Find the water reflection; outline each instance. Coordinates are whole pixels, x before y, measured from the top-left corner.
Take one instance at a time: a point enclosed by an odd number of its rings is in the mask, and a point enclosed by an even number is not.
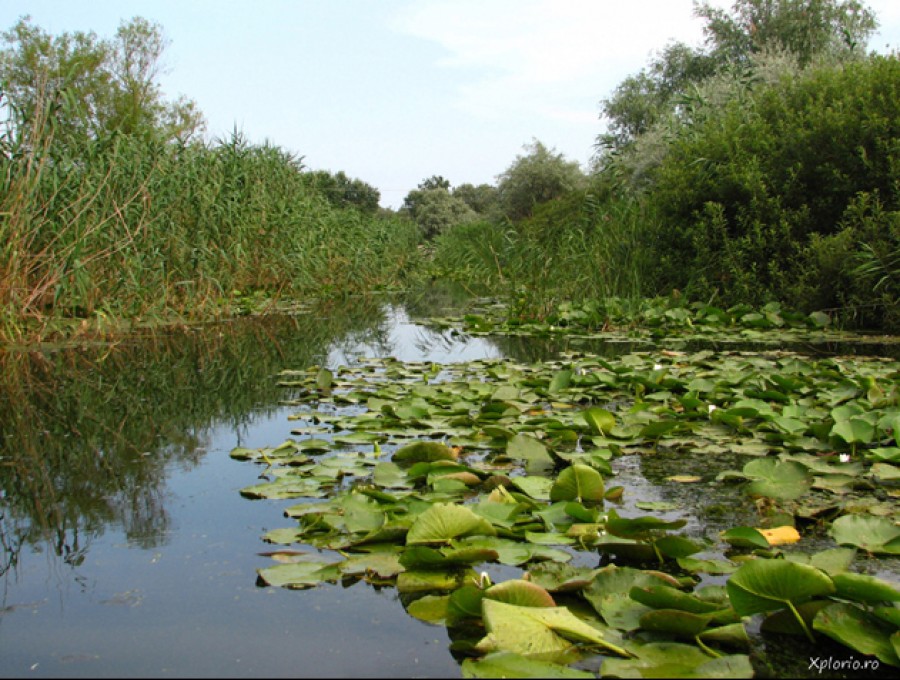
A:
[[[311,310],[310,314],[239,320],[207,327],[171,330],[113,344],[49,349],[0,354],[0,574],[15,568],[22,547],[43,545],[70,565],[80,564],[93,539],[112,525],[122,529],[130,544],[148,549],[165,543],[171,527],[165,503],[167,469],[191,470],[205,455],[210,427],[224,424],[236,430],[246,427],[252,416],[277,409],[284,393],[273,389],[275,375],[290,361],[293,365],[321,363],[333,353],[333,340],[346,347],[389,343],[390,318],[381,304],[359,300],[340,309]]]

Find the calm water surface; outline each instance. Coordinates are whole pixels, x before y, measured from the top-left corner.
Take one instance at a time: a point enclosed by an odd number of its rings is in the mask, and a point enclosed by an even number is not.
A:
[[[305,591],[256,587],[256,569],[272,565],[261,537],[267,530],[294,525],[281,512],[296,501],[246,500],[238,490],[258,482],[261,467],[229,458],[231,448],[274,446],[291,436],[284,390],[276,385],[279,370],[352,363],[364,355],[447,362],[507,356],[528,362],[566,348],[539,346],[520,338],[490,341],[432,329],[409,319],[442,312],[440,300],[426,299],[409,306],[360,302],[343,309],[209,326],[108,345],[21,352],[0,358],[0,677],[279,677],[460,677],[459,661],[451,655],[446,627],[425,624],[407,614],[393,589],[377,589],[363,582],[348,587],[325,585]],[[623,461],[617,482],[639,491],[641,500],[671,500],[648,481],[638,461]]]
[[[3,436],[0,463],[0,675],[5,677],[242,676],[373,677],[459,677],[459,666],[449,653],[446,629],[421,623],[405,613],[393,590],[377,590],[363,583],[346,588],[328,585],[306,592],[257,587],[255,569],[272,565],[260,536],[269,529],[291,524],[281,513],[288,501],[247,501],[238,490],[258,481],[259,467],[229,458],[234,446],[262,447],[277,444],[290,436],[292,408],[278,405],[285,395],[275,384],[278,370],[326,363],[335,367],[366,355],[449,362],[503,355],[488,341],[456,337],[412,323],[404,308],[362,304],[356,309],[262,321],[247,321],[106,347],[49,350],[6,357],[0,415]]]

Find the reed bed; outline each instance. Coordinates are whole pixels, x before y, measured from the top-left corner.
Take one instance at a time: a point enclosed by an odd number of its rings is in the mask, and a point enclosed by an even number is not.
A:
[[[31,113],[10,112],[0,135],[0,340],[14,343],[48,337],[76,320],[85,327],[109,320],[135,322],[200,319],[227,313],[234,301],[252,294],[299,297],[340,295],[399,285],[414,256],[419,238],[415,225],[399,219],[336,208],[305,181],[302,160],[277,146],[252,144],[238,131],[214,142],[183,144],[163,141],[150,134],[111,134],[97,139],[57,128],[53,102],[39,102]]]

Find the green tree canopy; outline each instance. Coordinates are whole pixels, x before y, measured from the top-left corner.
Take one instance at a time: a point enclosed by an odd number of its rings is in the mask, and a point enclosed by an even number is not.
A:
[[[327,200],[334,206],[340,208],[354,207],[368,214],[374,214],[379,210],[380,192],[374,187],[358,178],[350,178],[343,170],[333,173],[323,170],[309,172],[305,174],[308,183],[324,195]]]
[[[566,160],[564,156],[535,139],[531,144],[525,146],[527,153],[517,156],[515,160],[498,178],[498,192],[500,205],[507,217],[513,220],[522,219],[530,215],[536,205],[558,198],[564,194],[580,187],[585,183],[586,179],[578,163]]]
[[[33,24],[30,17],[25,16],[0,36],[0,87],[14,114],[29,120],[40,107],[53,107],[57,136],[73,135],[94,138],[116,131],[132,134],[152,134],[168,141],[187,142],[203,131],[204,122],[194,102],[184,98],[168,101],[163,98],[158,79],[163,72],[162,57],[168,41],[159,25],[139,17],[121,23],[113,39],[101,39],[93,32],[64,33],[54,37]]]
[[[624,80],[601,104],[601,115],[607,122],[607,130],[598,136],[597,145],[601,153],[625,151],[642,135],[650,131],[655,124],[673,112],[678,113],[683,98],[699,85],[717,74],[750,66],[754,58],[765,53],[783,53],[791,56],[803,68],[817,55],[827,55],[832,59],[842,60],[863,54],[867,40],[878,26],[874,14],[857,0],[735,0],[730,11],[713,7],[705,0],[694,4],[694,14],[705,21],[703,47],[694,48],[682,43],[670,44],[653,58],[648,67]]]

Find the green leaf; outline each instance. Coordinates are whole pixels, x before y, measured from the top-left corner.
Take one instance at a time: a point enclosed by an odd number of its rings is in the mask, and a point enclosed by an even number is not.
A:
[[[446,543],[455,538],[477,534],[491,536],[497,533],[488,521],[477,515],[467,507],[455,504],[437,503],[420,514],[414,521],[407,534],[406,541],[407,545],[435,543]]]
[[[848,572],[843,572],[831,576],[836,589],[835,596],[842,599],[848,599],[860,602],[874,603],[888,601],[900,601],[900,590],[894,585],[871,575]]]
[[[554,502],[565,500],[574,500],[580,502],[602,502],[605,490],[602,476],[594,468],[580,464],[574,464],[561,472],[550,490],[550,500]]]
[[[546,446],[529,434],[520,433],[515,435],[507,442],[506,453],[508,457],[518,460],[524,460],[526,464],[526,469],[529,473],[534,472],[546,471],[554,467],[554,461],[548,452]]]
[[[393,453],[391,460],[395,463],[409,465],[420,462],[432,462],[442,460],[456,460],[456,454],[447,446],[439,442],[421,441],[409,444],[399,449]]]
[[[604,409],[598,407],[594,407],[583,411],[582,415],[594,434],[608,434],[615,425],[615,418],[612,413]]]
[[[900,528],[889,520],[881,517],[866,516],[855,514],[841,516],[832,523],[830,532],[835,541],[841,545],[852,545],[872,553],[900,554]]]
[[[340,577],[341,573],[337,564],[323,564],[322,562],[308,561],[282,564],[256,570],[259,578],[265,585],[295,589],[311,588],[323,582],[336,582]]]
[[[653,642],[629,648],[637,655],[637,659],[627,660],[612,658],[603,660],[603,677],[634,678],[752,678],[754,674],[748,655],[729,655],[712,659],[695,645],[671,642]]]
[[[875,656],[882,662],[895,666],[900,666],[900,660],[890,638],[894,630],[856,606],[844,603],[834,603],[820,610],[813,622],[814,629],[861,653]]]
[[[487,634],[476,646],[477,650],[484,653],[499,651],[511,651],[526,657],[534,657],[543,659],[566,658],[576,642],[588,643],[612,653],[627,657],[632,656],[626,650],[607,641],[599,630],[579,619],[567,607],[523,607],[485,598],[482,601],[482,615]]]
[[[785,608],[817,596],[833,594],[835,587],[830,577],[824,572],[814,567],[784,560],[772,559],[754,559],[746,562],[732,575],[726,585],[729,598],[736,612],[742,616]]]
[[[773,458],[764,458],[751,461],[743,467],[743,473],[748,477],[754,480],[748,485],[747,490],[751,495],[767,496],[773,498],[785,500],[791,500],[800,497],[810,488],[812,481],[805,467],[794,461],[779,461]]]
[[[596,677],[593,673],[554,663],[532,659],[513,652],[501,651],[488,654],[481,659],[465,658],[461,665],[462,674],[464,678],[513,678],[584,679]]]

